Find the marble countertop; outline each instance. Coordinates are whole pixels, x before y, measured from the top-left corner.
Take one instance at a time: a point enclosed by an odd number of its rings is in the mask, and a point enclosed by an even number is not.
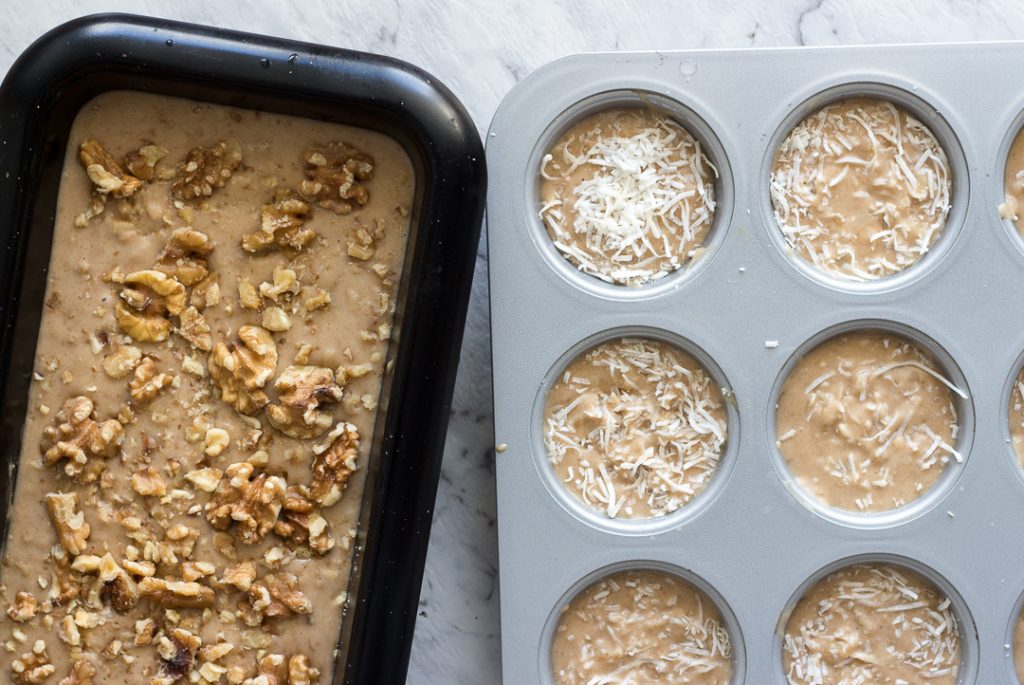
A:
[[[0,30],[0,76],[33,39],[64,20],[96,11],[128,11],[387,54],[418,64],[446,83],[464,103],[483,134],[501,99],[518,80],[544,63],[574,52],[592,51],[1001,40],[1024,39],[1024,4],[1016,0],[765,0],[662,0],[627,5],[611,0],[510,0],[503,2],[388,0],[219,0],[39,0],[14,12],[9,6]],[[500,682],[496,529],[491,418],[486,253],[481,245],[474,284],[408,679],[411,685],[483,684]]]

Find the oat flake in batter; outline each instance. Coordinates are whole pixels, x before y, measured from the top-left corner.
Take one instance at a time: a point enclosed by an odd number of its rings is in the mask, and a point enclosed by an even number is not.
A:
[[[541,163],[540,216],[553,242],[566,259],[583,272],[612,283],[637,286],[662,277],[688,264],[697,254],[711,225],[715,206],[714,183],[718,173],[693,136],[670,117],[649,109],[614,109],[589,116],[568,130],[552,147]]]
[[[817,346],[798,362],[783,385],[776,412],[777,445],[796,481],[823,504],[841,509],[865,512],[885,511],[907,504],[923,495],[938,479],[951,459],[962,460],[955,447],[958,428],[954,395],[966,396],[943,376],[932,358],[920,346],[892,332],[860,331],[838,335]]]
[[[667,343],[648,339],[622,338],[599,344],[576,358],[549,391],[545,412],[545,440],[548,456],[560,479],[579,500],[613,518],[646,518],[662,516],[685,506],[705,488],[719,466],[727,438],[726,413],[721,390],[698,361]]]
[[[728,685],[732,674],[732,650],[730,638],[717,607],[704,593],[687,582],[664,572],[649,570],[634,570],[616,573],[598,581],[576,596],[563,611],[555,631],[552,647],[552,669],[556,685],[642,685],[668,683],[699,685]]]
[[[784,672],[790,685],[954,685],[962,658],[959,629],[948,598],[930,582],[913,571],[888,564],[859,564],[840,569],[821,580],[798,602],[786,624],[782,647]]]
[[[923,123],[897,105],[884,100],[860,98],[835,102],[806,117],[784,140],[774,156],[770,181],[771,199],[777,224],[789,248],[828,276],[853,281],[870,281],[895,274],[913,265],[927,253],[943,229],[950,206],[952,175],[946,154],[932,132]]]

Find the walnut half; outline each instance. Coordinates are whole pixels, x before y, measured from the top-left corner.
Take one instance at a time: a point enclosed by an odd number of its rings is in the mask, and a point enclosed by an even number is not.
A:
[[[185,306],[186,288],[174,278],[158,270],[144,270],[131,273],[116,280],[124,285],[115,307],[115,317],[120,328],[138,342],[161,342],[167,339],[172,329],[172,324],[168,317],[180,315]]]
[[[357,428],[351,423],[339,422],[327,437],[327,442],[321,445],[314,446],[313,476],[309,489],[311,498],[321,506],[328,507],[339,501],[346,485],[357,467],[356,462],[359,451],[359,434]]]
[[[74,493],[51,493],[45,494],[44,499],[51,522],[57,534],[58,539],[62,547],[71,555],[79,555],[85,551],[87,542],[91,532],[91,527],[85,520],[84,513],[76,510],[78,506],[78,495]]]
[[[185,286],[191,286],[203,280],[210,273],[207,259],[214,248],[214,244],[206,234],[192,228],[191,227],[175,229],[158,259],[155,268],[173,277]]]
[[[86,139],[79,147],[79,160],[98,193],[109,195],[121,198],[129,197],[142,187],[144,181],[128,173],[114,157],[107,152],[99,142],[94,139]]]
[[[340,142],[331,142],[325,145],[310,146],[304,153],[306,179],[299,185],[299,192],[305,198],[316,202],[320,207],[331,210],[338,214],[348,214],[358,207],[366,205],[369,200],[369,192],[363,183],[373,179],[374,161],[371,156],[350,145]]]
[[[214,591],[210,588],[194,581],[177,581],[151,577],[145,577],[139,582],[138,586],[140,597],[149,599],[162,608],[185,609],[192,609],[207,608],[213,605],[215,597]]]
[[[242,247],[246,252],[257,253],[278,249],[294,253],[300,252],[316,238],[316,232],[304,226],[310,218],[310,206],[287,189],[278,189],[272,203],[262,205],[260,211],[260,227],[257,231],[244,235],[241,240]]]
[[[180,200],[192,200],[211,196],[215,190],[223,187],[241,164],[243,153],[241,142],[236,139],[230,138],[221,141],[209,148],[196,147],[189,152],[184,163],[179,165],[171,183],[172,196]]]
[[[245,325],[238,330],[239,343],[218,343],[212,350],[208,364],[210,375],[220,388],[222,400],[231,405],[241,414],[254,415],[268,403],[269,399],[263,389],[275,371],[278,357],[276,345],[269,332],[259,326]]]
[[[41,450],[46,463],[54,464],[67,459],[64,469],[66,474],[78,480],[92,481],[97,476],[92,470],[83,476],[90,458],[96,457],[106,459],[116,454],[123,438],[124,430],[120,422],[112,418],[101,422],[96,419],[94,402],[87,396],[77,396],[67,400],[57,414],[55,425],[44,429]]]
[[[340,402],[343,396],[343,389],[336,383],[333,369],[313,366],[288,366],[275,381],[275,388],[279,394],[279,404],[269,405],[267,412],[268,419],[272,426],[290,437],[304,439],[315,438],[327,431],[333,423],[333,418],[330,413],[322,410],[321,405]]]
[[[274,532],[283,538],[305,545],[318,554],[324,555],[334,547],[335,541],[330,535],[327,521],[317,513],[315,503],[306,497],[305,489],[289,487],[284,500],[280,517],[274,527]]]
[[[262,540],[273,528],[281,509],[287,486],[283,478],[256,472],[255,467],[247,462],[239,462],[228,466],[211,499],[205,507],[205,515],[213,527],[219,530],[227,530],[233,526],[237,539],[246,544],[253,544]]]

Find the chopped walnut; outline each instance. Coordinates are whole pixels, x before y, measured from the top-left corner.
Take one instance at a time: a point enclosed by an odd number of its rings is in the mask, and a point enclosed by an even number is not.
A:
[[[305,545],[318,554],[325,554],[334,547],[335,542],[329,533],[327,521],[316,512],[316,505],[306,497],[305,493],[295,488],[289,488],[283,503],[280,517],[274,527],[274,532],[283,538]]]
[[[311,498],[321,506],[328,507],[336,503],[341,497],[347,483],[356,469],[359,447],[359,432],[353,424],[341,421],[327,436],[327,442],[321,445],[314,446],[313,476],[309,489]]]
[[[102,364],[105,372],[111,379],[120,379],[129,375],[140,362],[142,358],[142,354],[138,347],[128,345],[118,345],[113,351],[105,357]]]
[[[213,605],[215,597],[214,591],[210,588],[194,581],[179,581],[150,577],[145,577],[138,583],[139,597],[150,600],[162,608],[185,609],[207,608]]]
[[[294,575],[283,573],[281,574],[269,574],[263,578],[252,583],[247,593],[250,607],[254,615],[250,617],[252,625],[257,625],[264,620],[290,616],[297,614],[309,615],[313,611],[312,602],[297,588],[297,579]]]
[[[350,232],[350,236],[347,242],[347,254],[352,257],[361,261],[368,261],[374,256],[375,250],[374,237],[363,227],[358,225]]]
[[[8,609],[7,614],[12,621],[20,623],[28,621],[35,617],[38,607],[38,602],[33,594],[26,592],[18,592],[15,597],[14,601]]]
[[[304,153],[306,179],[299,185],[299,192],[304,198],[316,202],[320,207],[331,210],[338,214],[350,214],[356,207],[366,205],[369,199],[369,192],[363,183],[372,180],[374,169],[374,158],[352,146],[342,142],[331,142],[325,145],[311,146]]]
[[[319,682],[319,670],[311,667],[309,663],[309,659],[304,655],[298,654],[293,656],[289,659],[288,668],[288,685],[312,685]]]
[[[216,574],[216,568],[212,563],[206,562],[198,562],[186,561],[181,566],[181,575],[183,580],[189,582],[197,581],[205,577]]]
[[[210,148],[195,148],[188,153],[186,161],[178,166],[171,183],[171,193],[178,200],[191,200],[211,196],[215,190],[223,187],[241,164],[243,154],[242,145],[237,139],[230,138],[221,141]]]
[[[136,585],[129,575],[116,561],[111,554],[107,553],[101,558],[89,555],[78,556],[71,568],[81,573],[96,574],[103,585],[101,593],[119,613],[125,613],[131,610],[136,605],[138,598],[138,590]]]
[[[256,577],[256,570],[253,562],[247,560],[226,568],[221,579],[223,583],[233,586],[242,591],[248,591],[252,583]]]
[[[133,377],[129,384],[131,400],[138,405],[143,405],[152,402],[158,394],[172,384],[173,380],[172,376],[158,371],[156,360],[152,357],[147,356],[135,367]]]
[[[148,466],[132,475],[130,480],[132,489],[140,495],[161,497],[167,494],[166,480],[151,466]]]
[[[105,150],[99,142],[93,139],[85,139],[79,149],[79,161],[85,170],[97,193],[122,198],[130,197],[143,185],[143,181],[129,173]]]
[[[274,332],[284,332],[290,330],[291,326],[291,320],[285,311],[281,307],[273,306],[264,310],[262,318],[262,324],[265,329]]]
[[[14,685],[38,685],[44,682],[55,673],[56,669],[50,662],[44,647],[38,653],[35,649],[10,662]]]
[[[91,527],[85,520],[84,513],[76,510],[78,506],[78,496],[75,492],[67,493],[51,493],[46,494],[44,498],[51,522],[57,534],[58,539],[62,547],[71,555],[78,555],[85,551],[86,545],[91,532]]]
[[[204,279],[192,286],[192,289],[189,300],[190,305],[200,311],[220,304],[221,300],[221,294],[219,280],[219,275],[215,273],[210,273]]]
[[[247,309],[258,310],[262,307],[262,302],[259,294],[256,288],[251,282],[241,276],[237,282],[237,287],[239,298],[239,302],[242,307]]]
[[[213,343],[211,333],[211,328],[204,315],[194,306],[190,306],[183,311],[180,316],[180,325],[176,331],[196,349],[207,352],[211,350]]]
[[[142,181],[150,181],[154,178],[156,164],[169,152],[160,146],[152,144],[142,145],[139,150],[126,155],[124,165],[131,174]]]
[[[333,421],[332,415],[322,409],[322,405],[337,403],[343,398],[343,389],[336,383],[334,371],[328,368],[312,366],[288,366],[275,381],[275,388],[279,394],[279,404],[271,404],[267,410],[267,417],[272,426],[290,437],[305,439],[318,437],[331,428]]]
[[[91,469],[86,473],[86,467],[91,457],[108,458],[116,454],[123,438],[124,430],[122,424],[113,418],[100,422],[95,418],[95,407],[91,399],[85,396],[77,396],[66,401],[56,415],[55,426],[44,428],[41,449],[46,463],[54,464],[66,459],[64,470],[66,474],[76,479],[89,481],[95,479],[96,473]]]
[[[206,234],[192,228],[180,228],[173,231],[154,268],[174,278],[186,286],[192,286],[206,278],[209,273],[207,258],[214,248],[214,244]]]
[[[307,247],[316,237],[316,232],[304,226],[310,217],[310,206],[304,201],[294,196],[290,191],[280,190],[275,193],[274,203],[262,205],[260,212],[260,227],[257,231],[244,235],[241,240],[242,247],[246,252],[255,253],[278,249],[297,253]]]
[[[89,661],[85,659],[80,659],[73,663],[70,673],[60,681],[58,685],[93,685],[93,679],[97,674],[96,667]]]
[[[169,683],[175,682],[179,679],[186,677],[191,670],[194,662],[196,653],[202,644],[201,638],[182,628],[175,628],[169,636],[165,635],[160,637],[157,650],[161,663],[161,675],[171,679]]]
[[[300,293],[301,285],[294,270],[279,265],[274,267],[273,274],[273,282],[265,282],[260,284],[259,288],[259,292],[262,297],[278,302],[282,298]]]
[[[257,667],[258,671],[257,677],[248,680],[242,685],[287,685],[287,662],[283,654],[268,654],[259,659]]]
[[[167,339],[173,326],[168,316],[180,316],[185,304],[185,286],[174,278],[160,271],[154,270],[144,270],[131,273],[116,280],[125,286],[120,293],[120,298],[115,306],[115,316],[120,329],[139,342],[161,342]]]
[[[278,517],[287,486],[283,478],[256,472],[254,466],[246,462],[240,462],[228,466],[210,501],[205,508],[206,517],[217,530],[226,530],[234,525],[236,538],[246,544],[253,544],[260,541],[271,531]]]
[[[184,476],[186,480],[199,490],[206,492],[213,492],[216,488],[221,479],[223,472],[219,469],[208,467],[189,472]]]
[[[220,388],[222,401],[232,405],[241,414],[254,415],[268,403],[269,399],[263,388],[273,375],[277,364],[277,348],[270,333],[261,327],[248,325],[240,328],[238,332],[239,343],[218,343],[212,350],[208,365],[211,376]]]

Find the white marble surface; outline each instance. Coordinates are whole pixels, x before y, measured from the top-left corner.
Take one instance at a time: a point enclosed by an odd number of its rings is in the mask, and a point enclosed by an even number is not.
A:
[[[1024,39],[1024,3],[1015,0],[703,0],[625,3],[620,0],[518,0],[513,2],[454,0],[125,0],[37,0],[29,4],[0,0],[4,18],[0,25],[0,75],[32,39],[64,20],[96,11],[130,11],[389,54],[419,64],[448,84],[466,105],[483,133],[503,95],[523,76],[544,63],[573,52],[589,51]],[[413,685],[483,684],[500,682],[496,552],[487,311],[486,256],[481,248],[465,340],[408,681]]]

